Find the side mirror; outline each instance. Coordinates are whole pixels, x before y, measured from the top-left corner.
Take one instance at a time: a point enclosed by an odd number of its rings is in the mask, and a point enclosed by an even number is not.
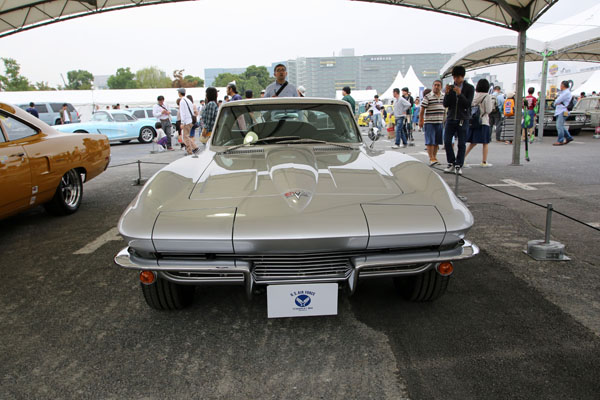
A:
[[[368,135],[369,139],[373,141],[374,142],[380,139],[381,135],[380,130],[376,127],[371,127],[370,129],[369,127]]]

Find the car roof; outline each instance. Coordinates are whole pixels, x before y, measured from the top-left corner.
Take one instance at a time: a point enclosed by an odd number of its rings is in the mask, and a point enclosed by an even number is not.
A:
[[[348,105],[348,103],[344,101],[325,98],[303,97],[275,97],[273,98],[265,98],[247,99],[227,102],[222,104],[221,107],[232,107],[242,105],[257,105],[266,104],[270,105],[275,104],[325,104],[344,105]]]

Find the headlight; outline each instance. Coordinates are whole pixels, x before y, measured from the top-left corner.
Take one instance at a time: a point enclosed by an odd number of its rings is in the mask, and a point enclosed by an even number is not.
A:
[[[545,123],[551,123],[553,122],[553,118],[551,117],[545,117],[544,120]]]
[[[575,117],[575,120],[578,122],[584,122],[586,118],[585,115],[579,115]]]

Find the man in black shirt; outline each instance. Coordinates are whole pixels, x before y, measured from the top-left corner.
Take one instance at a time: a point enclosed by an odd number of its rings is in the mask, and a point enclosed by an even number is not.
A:
[[[444,144],[448,165],[443,171],[449,173],[455,170],[457,174],[462,175],[462,170],[466,148],[466,137],[471,115],[471,106],[474,96],[474,87],[464,80],[466,71],[464,67],[460,66],[455,66],[452,71],[454,85],[446,85],[445,95],[443,104],[447,109],[447,117],[445,131]],[[452,139],[456,134],[458,141],[458,151],[456,157],[452,145]]]

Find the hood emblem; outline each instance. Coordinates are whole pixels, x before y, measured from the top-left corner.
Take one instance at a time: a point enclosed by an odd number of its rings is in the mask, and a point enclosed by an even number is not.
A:
[[[287,192],[283,195],[287,198],[290,199],[290,198],[294,198],[299,200],[302,197],[310,197],[310,193],[306,191],[300,190],[295,190],[293,191]]]

